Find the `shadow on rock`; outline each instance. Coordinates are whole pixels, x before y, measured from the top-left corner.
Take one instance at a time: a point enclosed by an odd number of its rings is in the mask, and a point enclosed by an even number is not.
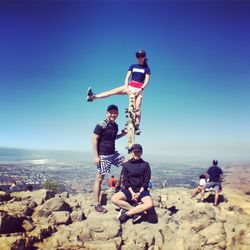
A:
[[[101,205],[107,205],[107,194],[102,194],[101,200],[100,204],[101,202]]]
[[[213,203],[214,201],[215,195],[213,194],[209,194],[209,196],[203,200],[208,203]],[[218,204],[222,202],[226,202],[226,200],[223,195],[219,195],[218,202]]]

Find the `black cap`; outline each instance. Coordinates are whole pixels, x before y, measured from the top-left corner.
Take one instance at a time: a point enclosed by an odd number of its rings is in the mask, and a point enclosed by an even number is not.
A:
[[[218,165],[218,160],[213,160],[213,165],[216,166]]]
[[[139,144],[133,144],[132,148],[131,146],[131,151],[139,151],[143,152],[142,146]]]
[[[109,111],[113,109],[113,110],[117,110],[118,112],[118,107],[116,105],[112,104],[107,107],[107,111]]]
[[[139,57],[137,56],[142,55],[146,57],[146,52],[143,50],[138,50],[136,53],[136,57]]]

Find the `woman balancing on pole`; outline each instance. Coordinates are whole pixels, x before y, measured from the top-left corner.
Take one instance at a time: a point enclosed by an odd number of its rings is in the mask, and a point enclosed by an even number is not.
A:
[[[137,135],[139,135],[141,131],[140,131],[139,127],[141,116],[141,108],[142,96],[142,92],[149,83],[150,75],[150,69],[147,63],[146,52],[143,50],[139,50],[136,52],[136,56],[138,63],[130,66],[126,76],[124,85],[108,91],[98,94],[93,94],[91,87],[88,88],[87,95],[87,101],[90,102],[96,99],[105,98],[114,95],[120,95],[133,93],[135,96],[135,107],[136,111],[135,130]]]

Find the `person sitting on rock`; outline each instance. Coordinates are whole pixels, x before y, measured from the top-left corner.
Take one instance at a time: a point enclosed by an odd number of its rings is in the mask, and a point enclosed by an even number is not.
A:
[[[195,197],[196,195],[202,191],[202,187],[206,184],[207,180],[206,179],[206,175],[203,174],[199,176],[199,184],[197,188],[192,192],[192,194],[191,198]]]
[[[214,188],[213,189],[215,192],[214,206],[216,206],[218,205],[219,191],[221,188],[221,181],[223,174],[222,168],[218,167],[218,162],[217,160],[213,160],[213,165],[208,169],[207,174],[207,179],[209,179],[209,181],[202,187],[201,196],[200,202],[204,202],[204,197],[206,189],[210,188]]]
[[[125,223],[129,218],[133,218],[133,223],[139,221],[142,216],[142,213],[148,210],[153,207],[153,202],[149,192],[147,189],[151,176],[151,171],[149,163],[144,161],[141,157],[143,151],[141,144],[135,144],[131,147],[133,158],[123,164],[123,169],[122,169],[124,188],[123,190],[115,194],[111,199],[114,204],[121,208],[118,218],[121,223]],[[132,206],[133,202],[136,206]]]

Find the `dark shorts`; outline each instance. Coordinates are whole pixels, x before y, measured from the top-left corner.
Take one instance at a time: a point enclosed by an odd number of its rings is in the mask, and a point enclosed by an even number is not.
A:
[[[208,182],[202,187],[206,190],[204,191],[209,191],[214,190],[219,191],[223,188],[221,188],[221,184],[216,182]]]
[[[123,192],[126,197],[126,198],[129,203],[133,203],[134,201],[132,200],[132,196],[130,192],[128,191],[130,190],[125,189],[120,192]],[[141,202],[141,199],[147,196],[151,196],[150,195],[149,191],[143,191],[140,195],[137,202]]]

